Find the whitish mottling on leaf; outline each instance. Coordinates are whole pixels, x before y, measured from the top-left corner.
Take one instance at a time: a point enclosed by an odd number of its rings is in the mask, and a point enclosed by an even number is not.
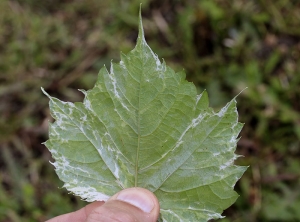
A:
[[[83,102],[73,103],[61,101],[49,95],[43,90],[50,100],[50,110],[55,122],[49,125],[49,139],[45,144],[55,160],[53,164],[59,177],[64,183],[65,188],[86,201],[106,200],[115,193],[125,188],[137,186],[146,188],[153,192],[158,197],[161,207],[161,221],[206,221],[213,219],[222,218],[221,213],[235,201],[238,196],[233,189],[236,182],[242,175],[246,168],[234,165],[234,160],[238,157],[235,153],[237,138],[242,127],[238,120],[235,98],[217,113],[209,107],[208,96],[206,90],[198,96],[195,86],[185,80],[184,72],[176,73],[157,57],[145,41],[141,19],[140,17],[139,34],[136,47],[127,54],[121,54],[121,63],[112,63],[108,71],[105,66],[100,70],[96,84],[91,90],[83,91],[85,98]]]

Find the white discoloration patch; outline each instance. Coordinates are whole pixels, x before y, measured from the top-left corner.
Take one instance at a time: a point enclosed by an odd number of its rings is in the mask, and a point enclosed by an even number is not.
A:
[[[228,161],[224,164],[219,167],[220,170],[223,170],[232,165],[233,163],[236,158],[237,157],[234,157]]]
[[[95,130],[92,131],[92,132],[96,140],[98,140],[98,132]]]
[[[176,214],[172,211],[171,210],[167,210],[161,209],[162,212],[165,212],[169,214],[178,219],[178,221],[183,222],[184,222],[179,215]]]
[[[201,122],[205,115],[199,114],[197,118],[193,119],[192,122],[191,127],[194,128]]]
[[[162,65],[157,55],[152,51],[148,45],[147,46],[149,47],[151,54],[154,59],[156,63],[156,71],[162,71]]]
[[[51,163],[57,170],[61,170],[62,174],[66,175],[66,172],[71,171],[76,174],[78,174],[75,172],[81,172],[86,175],[89,175],[90,177],[90,172],[86,170],[85,171],[82,167],[72,166],[68,160],[65,156],[61,156],[56,158],[57,161],[53,163]]]
[[[237,126],[238,118],[239,117],[236,117],[236,121],[231,127],[231,129],[235,130],[233,129]]]
[[[106,201],[111,197],[99,192],[93,187],[88,186],[82,187],[81,186],[73,187],[74,186],[68,183],[65,183],[64,187],[68,190],[76,195],[80,196],[83,200],[90,202],[99,201]]]
[[[128,111],[129,111],[128,107],[122,102],[122,98],[121,98],[117,89],[117,83],[114,75],[113,64],[111,64],[110,73],[109,75],[108,75],[110,79],[113,86],[113,92],[115,96],[120,102],[123,108],[124,108]]]
[[[84,131],[84,129],[82,125],[80,125],[79,128],[82,133],[85,134]]]
[[[207,214],[209,218],[208,219],[208,220],[213,219],[218,219],[225,218],[225,216],[220,215],[222,214],[212,212],[210,211],[212,213],[209,213]]]
[[[84,101],[84,105],[87,110],[92,110],[91,104],[89,100],[87,99],[85,100]]]
[[[188,126],[185,130],[181,135],[178,140],[174,148],[172,149],[174,150],[181,145],[184,141],[182,140],[185,135],[191,128],[195,128],[203,119],[206,115],[207,114],[199,114],[198,117],[197,117],[193,119],[191,124],[189,125]]]
[[[159,71],[166,71],[162,68],[164,68],[161,62],[158,57],[151,49],[147,43],[144,37],[142,39],[142,45],[145,47],[147,47],[151,54],[151,55],[155,61],[156,65],[156,69],[154,70]],[[145,55],[146,59],[150,58],[149,57],[147,53]]]
[[[54,149],[49,149],[49,151],[50,151],[52,155],[57,155],[59,153]]]
[[[115,151],[110,147],[110,145],[105,146],[107,147],[107,151],[108,150],[111,152]]]
[[[214,158],[215,157],[220,155],[220,152],[216,152],[218,153],[213,153]]]
[[[232,143],[236,143],[236,139],[235,136],[232,136],[229,142]]]
[[[87,115],[84,115],[84,116],[80,118],[83,122],[87,121]]]
[[[111,64],[109,77],[111,81],[111,82],[113,85],[113,90],[114,94],[116,97],[116,98],[120,99],[119,93],[118,93],[117,89],[116,80],[114,74],[113,64]]]
[[[222,117],[223,117],[226,112],[228,108],[228,104],[229,105],[228,103],[226,106],[221,109],[218,113],[216,113],[217,116]]]
[[[119,179],[119,167],[115,162],[114,168],[115,166],[114,172],[113,173],[116,178]]]
[[[125,63],[121,60],[120,62],[120,66],[124,69],[126,69]]]
[[[202,96],[202,94],[198,94],[200,95],[197,95],[196,100],[196,105],[198,103]]]
[[[61,117],[60,117],[56,119],[56,123],[58,127],[61,127],[63,123],[63,121]]]
[[[70,168],[70,163],[64,156],[60,156],[62,157],[57,158],[57,162],[60,166],[61,168],[62,166],[63,170],[66,170],[69,166]]]

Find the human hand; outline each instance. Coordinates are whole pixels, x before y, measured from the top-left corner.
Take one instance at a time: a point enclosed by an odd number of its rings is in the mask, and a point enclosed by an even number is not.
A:
[[[108,201],[104,202],[96,202],[92,203],[77,211],[59,216],[49,220],[46,222],[134,222],[156,222],[159,215],[159,204],[157,199],[153,193],[143,188],[134,187],[123,190],[111,197]]]

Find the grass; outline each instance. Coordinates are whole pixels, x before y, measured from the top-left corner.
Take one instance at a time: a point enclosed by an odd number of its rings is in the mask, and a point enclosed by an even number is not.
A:
[[[64,190],[53,169],[49,152],[41,143],[47,140],[48,121],[50,117],[48,107],[48,99],[41,94],[41,85],[52,95],[68,101],[81,101],[83,97],[77,88],[89,89],[95,83],[98,71],[105,63],[108,67],[111,59],[119,61],[119,51],[127,52],[134,47],[137,34],[137,20],[139,5],[142,1],[145,32],[148,43],[158,55],[177,71],[185,67],[188,80],[194,82],[200,90],[208,89],[212,106],[217,109],[248,86],[238,98],[238,107],[240,114],[240,121],[245,123],[236,152],[246,157],[237,160],[240,165],[251,165],[236,187],[241,196],[235,204],[223,214],[227,216],[223,221],[243,222],[260,221],[300,221],[300,178],[300,111],[300,6],[297,1],[277,0],[258,0],[254,1],[240,0],[186,0],[160,1],[156,0],[122,1],[117,0],[103,1],[47,0],[43,1],[29,0],[1,0],[0,5],[0,177],[0,221],[41,221],[83,207],[85,203]]]

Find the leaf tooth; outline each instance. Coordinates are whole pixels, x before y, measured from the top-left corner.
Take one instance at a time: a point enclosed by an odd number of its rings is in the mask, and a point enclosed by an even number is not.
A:
[[[42,92],[51,100],[52,100],[52,97],[45,91],[43,87],[41,87]]]
[[[78,89],[78,91],[82,92],[84,95],[85,97],[87,95],[87,91],[83,89]]]

